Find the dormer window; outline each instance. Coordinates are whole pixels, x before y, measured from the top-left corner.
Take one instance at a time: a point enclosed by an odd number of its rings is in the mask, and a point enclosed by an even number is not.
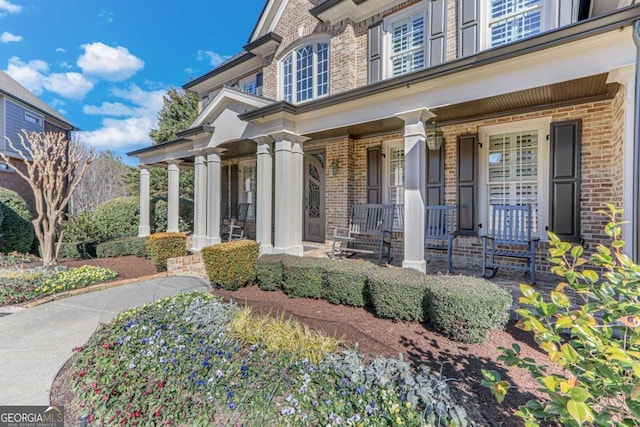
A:
[[[295,103],[303,102],[329,94],[329,46],[327,42],[319,42],[315,41],[295,48],[281,60],[281,69],[282,99],[288,102]]]

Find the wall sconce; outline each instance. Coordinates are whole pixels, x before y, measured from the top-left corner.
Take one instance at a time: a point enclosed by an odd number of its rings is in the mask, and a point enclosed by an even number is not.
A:
[[[429,150],[439,150],[444,142],[444,137],[441,128],[437,126],[435,121],[433,121],[431,126],[427,126],[426,131],[426,143]]]
[[[329,166],[329,173],[331,177],[333,177],[337,176],[339,169],[339,160],[337,159],[333,159]]]

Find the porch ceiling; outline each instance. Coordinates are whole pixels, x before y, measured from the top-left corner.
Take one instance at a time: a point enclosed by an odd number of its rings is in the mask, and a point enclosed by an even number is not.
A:
[[[619,87],[619,83],[607,83],[608,72],[597,75],[529,89],[437,108],[431,110],[436,116],[438,124],[444,125],[515,114],[539,110],[547,108],[613,98]],[[403,120],[393,117],[304,135],[314,140],[342,137],[358,138],[378,134],[401,132],[403,128]]]
[[[256,156],[256,145],[255,141],[251,140],[239,140],[220,145],[219,148],[222,148],[224,151],[222,155],[222,159],[228,159],[240,157],[251,156]]]

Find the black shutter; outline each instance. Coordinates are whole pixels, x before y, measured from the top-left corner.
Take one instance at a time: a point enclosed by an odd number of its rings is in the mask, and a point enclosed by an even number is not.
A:
[[[221,214],[223,218],[230,218],[229,201],[229,166],[223,166],[221,169]]]
[[[430,22],[429,29],[429,65],[432,66],[439,65],[445,61],[445,54],[446,16],[446,0],[436,0],[430,2],[430,11],[429,18]]]
[[[457,230],[459,235],[477,235],[477,230],[478,226],[476,218],[477,204],[477,178],[478,156],[478,135],[458,136],[457,147],[458,156],[457,161],[457,201],[458,205],[457,214]]]
[[[382,80],[382,72],[383,58],[382,54],[383,38],[383,26],[381,22],[369,28],[368,33],[368,83],[370,84]]]
[[[571,121],[551,123],[550,162],[551,167],[550,186],[550,224],[549,229],[565,241],[578,241],[580,237],[580,192],[581,170],[581,121],[576,119]]]
[[[381,147],[369,147],[367,151],[367,203],[382,203],[381,192]]]
[[[459,7],[459,28],[458,35],[459,57],[463,57],[477,53],[479,49],[479,27],[478,22],[479,4],[478,0],[461,0]]]
[[[238,214],[238,207],[239,199],[238,201],[239,196],[238,194],[239,186],[238,165],[231,165],[230,176],[230,186],[231,208],[232,218],[237,218]]]
[[[427,167],[426,178],[427,206],[440,205],[444,204],[444,145],[438,150],[426,150],[426,163]]]

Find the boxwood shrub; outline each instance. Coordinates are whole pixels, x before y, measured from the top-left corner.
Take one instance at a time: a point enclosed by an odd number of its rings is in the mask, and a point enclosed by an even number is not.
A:
[[[182,233],[156,233],[147,237],[147,248],[151,259],[157,271],[167,271],[167,259],[177,257],[186,256],[186,236]]]
[[[119,197],[101,203],[96,209],[93,215],[93,224],[95,228],[96,240],[104,240],[123,237],[133,237],[138,234],[139,218],[139,199],[136,197]]]
[[[334,261],[323,258],[304,258],[292,256],[283,259],[283,274],[284,276],[283,289],[288,295],[295,297],[302,297],[321,298],[324,284],[324,279],[326,268]]]
[[[485,340],[490,329],[502,329],[508,320],[512,297],[508,292],[495,284],[483,279],[465,276],[428,276],[426,315],[435,329],[446,336],[457,341],[469,343],[479,343]]]
[[[283,287],[284,276],[283,271],[283,260],[289,258],[293,257],[289,255],[277,254],[267,254],[259,257],[256,263],[256,280],[260,289],[267,291],[274,291]]]
[[[372,305],[377,316],[396,320],[417,321],[424,322],[427,304],[426,281],[426,275],[416,270],[400,268],[383,268],[379,267],[367,271],[368,284]]]
[[[380,267],[368,261],[336,261],[327,265],[326,269],[325,282],[322,292],[322,298],[334,304],[342,304],[359,307],[364,307],[370,304],[370,299],[366,273]]]
[[[0,229],[0,253],[7,253],[11,252],[28,253],[31,248],[34,237],[34,229],[31,221],[32,217],[26,202],[18,193],[4,188],[0,188],[0,211],[2,211],[3,220]]]
[[[202,255],[206,271],[210,280],[224,288],[230,290],[236,290],[253,282],[256,276],[256,262],[259,252],[259,243],[251,240],[238,240],[206,247],[202,251]]]
[[[145,237],[126,237],[123,238],[111,240],[98,244],[96,248],[96,253],[98,257],[115,257],[132,255],[140,257],[148,257],[147,242]]]

